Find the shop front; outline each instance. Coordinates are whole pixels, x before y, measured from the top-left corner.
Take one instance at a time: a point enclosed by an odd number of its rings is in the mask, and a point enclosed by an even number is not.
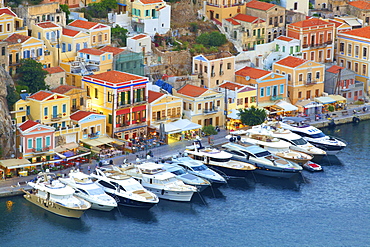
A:
[[[27,176],[29,171],[30,170],[36,168],[36,165],[30,163],[30,161],[26,159],[9,159],[5,160],[0,160],[0,175],[2,179],[14,177],[12,176]]]
[[[195,139],[195,137],[200,134],[199,133],[202,127],[201,125],[194,123],[187,119],[180,119],[176,121],[163,124],[164,128],[162,131],[166,136],[167,134],[166,143],[172,143],[184,140],[188,140]],[[155,126],[157,129],[161,131],[159,126]]]

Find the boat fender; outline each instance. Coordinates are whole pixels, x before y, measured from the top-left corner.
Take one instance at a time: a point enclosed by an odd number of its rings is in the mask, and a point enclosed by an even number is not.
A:
[[[360,119],[357,117],[353,117],[352,122],[356,123],[360,122]]]
[[[164,189],[162,189],[161,194],[162,195],[164,195],[164,191],[165,193]]]

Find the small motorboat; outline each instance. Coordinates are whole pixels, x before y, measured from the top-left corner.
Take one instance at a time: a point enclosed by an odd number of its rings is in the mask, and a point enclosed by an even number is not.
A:
[[[309,161],[302,165],[303,168],[311,172],[314,172],[323,171],[322,165],[321,167],[319,164]]]

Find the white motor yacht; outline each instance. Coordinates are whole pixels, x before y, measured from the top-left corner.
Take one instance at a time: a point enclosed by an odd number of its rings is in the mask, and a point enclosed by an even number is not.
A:
[[[296,151],[290,149],[291,144],[287,142],[272,136],[267,129],[256,127],[258,128],[252,128],[245,131],[244,132],[238,131],[233,132],[233,135],[226,136],[227,139],[234,142],[240,139],[239,141],[254,145],[260,146],[261,147],[280,157],[296,163],[302,165],[309,161],[313,159],[313,156],[302,152]]]
[[[71,170],[67,178],[58,178],[61,182],[73,188],[75,191],[74,195],[83,199],[91,203],[91,208],[93,209],[105,211],[110,211],[117,206],[115,199],[105,193],[103,189],[99,186],[94,183],[89,177],[89,175],[83,173],[77,170]]]
[[[306,123],[306,119],[298,117],[284,117],[280,123],[280,128],[287,129],[301,136],[307,141],[317,147],[326,151],[330,155],[334,155],[346,147],[346,142],[333,137],[325,135],[322,131]]]
[[[25,192],[24,198],[34,204],[48,211],[62,216],[74,218],[80,218],[85,211],[91,207],[91,204],[85,200],[74,196],[74,190],[70,187],[62,183],[57,179],[55,174],[47,172],[45,172],[38,175],[35,182],[28,182],[28,185],[33,188],[31,192]]]
[[[106,193],[114,198],[118,204],[118,205],[138,208],[149,209],[155,205],[160,201],[157,196],[146,189],[136,180],[132,177],[125,174],[116,167],[111,165],[103,168],[96,168],[90,176],[94,182],[102,188]]]
[[[181,156],[172,159],[172,163],[178,165],[182,167],[189,173],[197,176],[207,180],[211,183],[213,187],[218,187],[222,185],[227,183],[226,179],[218,173],[215,171],[207,167],[202,161],[196,160],[193,159],[187,156]]]
[[[138,165],[129,164],[123,165],[120,169],[126,174],[136,179],[148,190],[156,194],[159,198],[164,199],[175,201],[190,201],[194,193],[198,191],[196,187],[184,184],[184,182],[180,180],[173,174],[169,172],[164,169],[163,165],[151,162],[147,162],[142,164]]]

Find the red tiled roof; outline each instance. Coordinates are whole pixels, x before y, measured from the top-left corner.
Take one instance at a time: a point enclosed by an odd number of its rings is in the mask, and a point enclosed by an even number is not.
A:
[[[88,116],[94,114],[98,114],[94,112],[80,111],[78,111],[70,115],[71,120],[78,121],[79,121]]]
[[[355,7],[360,9],[369,10],[370,8],[370,3],[366,1],[351,1],[353,2],[349,2],[348,4]]]
[[[24,131],[30,128],[39,124],[39,123],[36,122],[31,120],[28,120],[25,122],[20,125],[19,124],[19,129],[21,129],[21,131]]]
[[[30,36],[26,36],[14,33],[13,34],[6,38],[4,41],[10,44],[13,44],[22,43],[26,41],[31,38]],[[18,42],[19,41],[21,42]]]
[[[70,26],[86,29],[90,29],[94,27],[98,24],[100,23],[91,22],[82,20],[76,20],[72,22],[66,27]]]
[[[106,52],[98,49],[92,48],[85,48],[78,51],[79,52],[84,53],[92,55],[96,55],[99,56],[105,53]]]
[[[164,1],[160,0],[139,0],[144,4],[150,4],[157,3],[161,3]]]
[[[315,27],[319,25],[335,25],[332,23],[330,23],[317,18],[312,18],[308,19],[294,23],[290,24],[289,25],[297,27]]]
[[[328,72],[337,74],[339,71],[344,69],[344,67],[336,66],[338,65],[333,65],[333,66],[327,69],[326,71]]]
[[[336,28],[342,25],[343,24],[345,23],[334,20],[329,19],[328,22],[333,23],[334,24]]]
[[[69,29],[65,28],[62,29],[62,34],[65,35],[73,37],[79,33],[79,31]]]
[[[263,2],[252,0],[252,1],[247,3],[246,6],[246,7],[251,8],[267,11],[265,10],[268,10],[273,7],[277,5],[269,3],[266,2]]]
[[[163,93],[157,92],[150,90],[148,90],[148,102],[150,103],[164,95]]]
[[[250,86],[246,86],[245,88],[238,92],[241,92],[239,93],[246,92],[256,90],[256,88]]]
[[[284,36],[280,36],[276,39],[286,41],[288,42],[293,40],[293,38],[288,37]]]
[[[348,31],[340,33],[342,34],[351,35],[370,39],[370,26],[366,26],[366,27],[355,29]]]
[[[146,79],[145,78],[145,77],[134,75],[123,72],[112,70],[113,71],[109,71],[102,73],[94,75],[88,76],[90,78],[98,79],[104,81],[114,83],[128,82],[132,80]]]
[[[137,40],[143,38],[147,37],[148,36],[144,34],[141,34],[137,35],[131,38]]]
[[[43,70],[47,71],[50,75],[51,74],[65,72],[60,66],[55,66],[57,67],[44,68]]]
[[[232,18],[237,20],[251,23],[258,19],[258,17],[256,17],[244,14],[238,14]]]
[[[228,19],[224,19],[234,25],[240,25],[240,23],[231,18],[226,18]]]
[[[116,55],[126,50],[124,49],[123,49],[115,47],[110,46],[106,46],[100,49],[101,50],[107,52],[112,52],[114,56],[115,55]]]
[[[245,86],[243,85],[241,85],[230,82],[226,82],[219,86],[221,88],[227,88],[229,90],[233,90],[233,91],[241,88]]]
[[[270,71],[267,71],[259,69],[246,66],[246,67],[243,68],[235,72],[236,75],[243,76],[243,77],[248,76],[253,79],[257,79],[262,77],[271,73]]]
[[[42,23],[35,24],[38,26],[42,28],[47,28],[56,27],[60,27],[54,23],[50,22],[44,22]]]
[[[62,85],[50,91],[52,92],[62,94],[64,94],[69,91],[75,88],[79,88],[74,86],[68,85]]]
[[[187,84],[179,90],[177,91],[178,93],[192,97],[198,97],[204,93],[208,90],[205,88],[200,87],[189,84]]]
[[[12,11],[8,8],[1,8],[0,11],[0,15],[5,14],[11,15],[15,17],[17,17],[17,15]]]
[[[99,26],[94,27],[94,29],[106,28],[108,26],[101,24],[97,25]]]
[[[286,66],[293,68],[294,68],[308,61],[308,60],[303,59],[291,56],[288,56],[274,63],[281,65]]]
[[[35,93],[31,96],[28,98],[34,99],[40,101],[41,101],[52,95],[53,93],[45,91],[39,91]]]

